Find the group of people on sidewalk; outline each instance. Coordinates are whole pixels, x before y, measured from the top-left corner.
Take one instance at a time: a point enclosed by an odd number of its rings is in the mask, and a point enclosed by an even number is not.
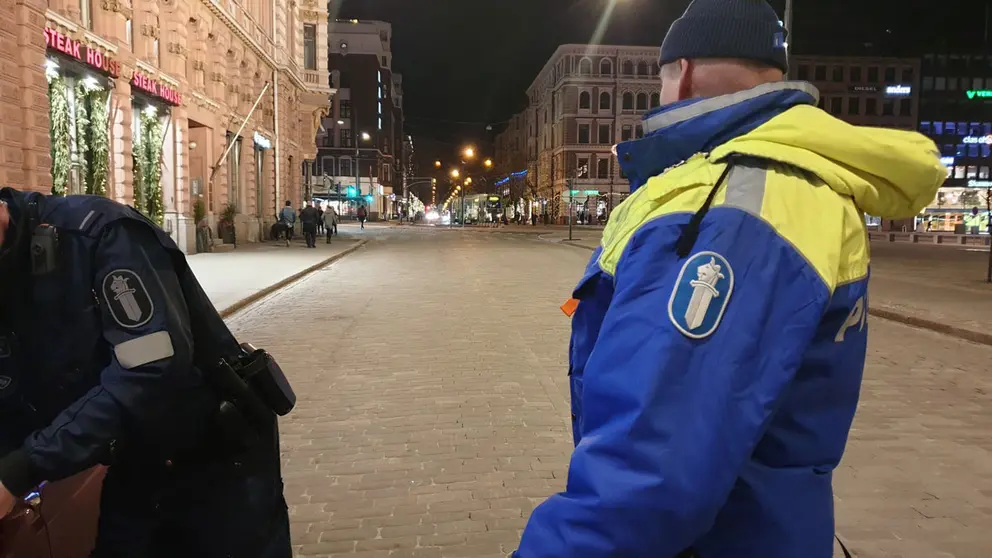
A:
[[[338,225],[339,217],[334,206],[328,205],[326,210],[317,206],[312,202],[306,202],[299,214],[293,209],[291,201],[287,200],[279,215],[279,221],[276,225],[285,236],[286,245],[289,246],[292,240],[297,220],[300,222],[301,230],[308,248],[315,248],[317,235],[326,232],[326,243],[330,244],[332,235],[338,235]],[[277,237],[278,232],[272,236]]]

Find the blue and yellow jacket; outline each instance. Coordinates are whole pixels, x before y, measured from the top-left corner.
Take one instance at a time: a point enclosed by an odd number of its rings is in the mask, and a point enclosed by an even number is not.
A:
[[[566,490],[534,509],[515,557],[524,558],[672,558],[690,552],[701,558],[830,558],[834,534],[832,472],[840,462],[858,402],[867,342],[869,251],[863,213],[894,219],[913,217],[933,199],[946,174],[932,141],[912,132],[850,126],[814,107],[815,100],[793,103],[763,122],[656,175],[644,174],[653,165],[651,152],[621,145],[618,153],[628,177],[650,176],[614,213],[602,241],[572,296],[577,299],[570,350],[574,444]],[[679,241],[697,227],[684,258],[678,252]],[[706,102],[678,109],[698,117]],[[741,97],[714,98],[725,106],[741,101]]]

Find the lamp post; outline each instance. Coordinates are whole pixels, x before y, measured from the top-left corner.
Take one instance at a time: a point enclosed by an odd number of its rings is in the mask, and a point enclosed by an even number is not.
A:
[[[792,41],[793,37],[792,36],[793,10],[793,0],[786,0],[786,4],[784,18],[784,25],[787,32],[787,37],[786,50],[789,51],[789,45]]]

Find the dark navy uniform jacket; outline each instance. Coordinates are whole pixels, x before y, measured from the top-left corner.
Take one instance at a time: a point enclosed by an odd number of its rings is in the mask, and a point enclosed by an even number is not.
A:
[[[4,336],[0,358],[0,423],[3,440],[18,442],[0,461],[0,480],[15,496],[25,493],[41,482],[59,480],[100,463],[161,462],[185,454],[203,440],[216,399],[193,360],[193,328],[176,265],[186,266],[181,253],[168,236],[131,208],[98,196],[50,197],[4,189],[0,197],[10,205],[14,229],[30,237],[29,227],[14,227],[25,219],[26,199],[38,201],[40,222],[57,228],[59,271],[33,278],[26,252],[13,273],[6,271],[0,296],[0,334]]]

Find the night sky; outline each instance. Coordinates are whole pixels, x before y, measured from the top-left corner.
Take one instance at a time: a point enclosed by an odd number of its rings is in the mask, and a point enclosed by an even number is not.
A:
[[[503,122],[526,105],[525,90],[560,43],[588,43],[609,0],[343,0],[336,17],[384,20],[393,24],[394,69],[403,73],[407,132],[413,135],[421,155],[435,157],[468,141],[483,145],[488,139],[486,124]],[[790,40],[797,54],[890,54],[917,55],[934,47],[978,52],[984,47],[986,0],[795,0],[794,36]],[[683,12],[689,0],[619,0],[601,44],[659,45],[673,19]],[[782,14],[786,0],[772,0],[772,5]]]

